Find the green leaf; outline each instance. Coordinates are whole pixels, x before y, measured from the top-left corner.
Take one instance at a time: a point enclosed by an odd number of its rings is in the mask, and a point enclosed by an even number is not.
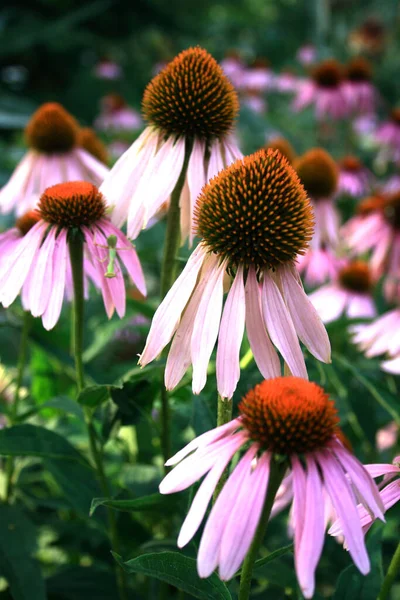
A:
[[[74,461],[61,461],[48,458],[44,460],[44,465],[48,472],[50,472],[62,492],[62,496],[66,499],[71,507],[79,513],[82,517],[86,518],[90,509],[92,498],[101,493],[101,489],[92,470]]]
[[[380,523],[376,523],[367,538],[367,549],[371,564],[371,572],[364,577],[353,564],[344,569],[339,576],[336,589],[333,600],[376,600],[379,594],[383,578],[382,557],[381,539],[384,526]]]
[[[35,528],[22,511],[15,507],[4,505],[0,507],[0,572],[8,582],[13,600],[47,600],[46,591],[39,564],[32,556],[36,548],[36,535]]]
[[[253,569],[254,570],[267,564],[284,555],[289,552],[293,552],[294,547],[292,543],[279,549],[256,561],[255,561]],[[241,575],[241,569],[237,574],[237,575]]]
[[[29,424],[23,424],[0,430],[0,455],[7,456],[30,456],[45,457],[57,459],[64,459],[77,461],[89,469],[90,468],[85,458],[64,438],[55,432],[42,427]]]
[[[89,567],[69,566],[63,568],[52,576],[46,581],[49,598],[62,598],[62,600],[86,600],[90,599],[103,600],[108,600],[118,598],[118,592],[113,574],[95,567]]]
[[[105,506],[119,511],[128,512],[144,511],[161,510],[161,508],[164,512],[175,503],[171,501],[171,497],[158,494],[152,494],[150,495],[132,499],[93,498],[90,510],[90,516],[92,516],[98,506]]]
[[[111,389],[111,397],[114,404],[119,408],[116,416],[116,420],[120,421],[123,426],[137,424],[142,416],[150,413],[154,397],[157,387],[157,382],[151,382],[146,379],[138,381],[126,381],[120,389],[115,388]]]
[[[106,385],[102,384],[100,385],[96,385],[88,386],[78,394],[77,398],[77,402],[81,405],[93,408],[95,408],[104,402],[108,399],[110,394],[113,389],[117,389],[118,386],[112,385]]]
[[[163,581],[197,598],[204,600],[231,600],[231,596],[226,586],[218,577],[215,573],[205,580],[198,577],[196,565],[196,560],[179,553],[166,551],[166,552],[146,554],[125,562],[117,554],[113,553],[114,558],[123,569],[129,573],[140,573]]]
[[[46,402],[37,406],[26,412],[21,414],[18,420],[21,422],[23,422],[32,416],[44,409],[49,408],[55,409],[74,416],[83,421],[84,416],[83,411],[81,407],[76,401],[71,398],[67,396],[58,396]]]

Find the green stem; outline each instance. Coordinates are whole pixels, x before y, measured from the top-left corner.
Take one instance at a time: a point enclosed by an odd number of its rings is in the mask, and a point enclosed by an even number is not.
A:
[[[218,393],[217,418],[217,427],[225,424],[232,420],[232,414],[233,406],[232,399],[222,398]],[[229,471],[226,469],[219,480],[214,493],[213,498],[213,502],[215,502],[225,483],[227,479]]]
[[[83,356],[84,295],[83,256],[83,239],[80,232],[71,232],[69,243],[69,249],[74,289],[73,326],[74,353],[76,372],[76,377],[78,393],[84,389],[85,383],[82,354]],[[91,458],[95,466],[100,486],[105,497],[111,497],[111,492],[104,469],[102,450],[98,446],[92,411],[89,407],[84,407],[85,421],[88,433]],[[120,553],[118,534],[115,516],[111,508],[107,508],[107,512],[110,542],[115,552]],[[126,575],[119,565],[116,565],[116,576],[119,595],[120,600],[127,600],[128,597]]]
[[[180,242],[180,207],[179,203],[187,172],[189,161],[193,146],[193,140],[187,138],[185,142],[185,154],[182,169],[177,182],[171,196],[168,212],[166,234],[161,275],[160,296],[162,300],[168,292],[175,280],[176,276],[177,258]],[[170,458],[171,454],[170,427],[170,414],[169,395],[162,382],[161,393],[161,445],[164,463]]]
[[[27,355],[29,334],[31,319],[30,312],[24,312],[18,360],[17,369],[17,375],[13,399],[9,417],[9,424],[13,425],[17,419],[20,399],[20,391],[22,384],[23,378]],[[12,492],[15,466],[14,457],[8,456],[6,464],[6,484],[5,493],[6,501],[9,502]]]
[[[378,600],[388,600],[391,588],[399,572],[400,568],[400,543],[399,543],[390,563],[389,567],[383,582],[378,598]]]
[[[243,564],[241,572],[240,585],[238,600],[248,600],[250,593],[254,564],[263,541],[274,500],[279,487],[283,479],[286,469],[286,464],[276,462],[272,456],[271,460],[268,487],[263,509],[257,529],[251,545]]]

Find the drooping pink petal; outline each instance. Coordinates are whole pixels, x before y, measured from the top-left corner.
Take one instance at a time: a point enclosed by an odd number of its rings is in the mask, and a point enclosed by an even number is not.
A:
[[[381,463],[383,464],[368,464],[363,466],[374,479],[383,475],[394,473],[395,474],[400,473],[400,470],[398,466],[394,464],[387,464]]]
[[[197,559],[197,567],[199,576],[203,578],[209,577],[217,566],[219,562],[221,541],[223,536],[228,516],[235,505],[236,499],[248,472],[251,468],[252,461],[258,449],[257,444],[252,444],[235,468],[222,489],[211,511],[203,532],[199,547]]]
[[[187,180],[190,194],[189,195],[189,219],[190,223],[189,242],[189,246],[192,246],[194,237],[193,225],[193,213],[196,200],[202,188],[206,182],[205,163],[205,147],[202,141],[195,139],[189,161],[187,173]]]
[[[329,323],[339,318],[344,311],[348,298],[348,292],[340,288],[335,284],[327,284],[311,294],[310,294],[309,299],[312,303],[320,317],[324,323]]]
[[[264,271],[263,287],[261,299],[262,303],[264,317],[271,340],[278,349],[288,366],[292,374],[308,380],[308,376],[303,356],[292,320],[287,307],[276,284],[268,273]]]
[[[376,310],[374,302],[372,297],[368,294],[360,294],[356,293],[350,295],[347,308],[347,316],[350,318],[371,318],[376,316]]]
[[[231,436],[231,437],[225,446],[219,451],[219,455],[215,464],[205,478],[198,490],[194,498],[189,511],[181,528],[177,543],[178,547],[182,548],[190,541],[197,531],[204,516],[219,479],[233,456],[246,440],[245,434],[240,435]]]
[[[192,219],[191,210],[192,212],[190,191],[187,179],[186,177],[179,200],[180,212],[180,223],[181,243],[182,247],[191,234],[192,224]],[[189,248],[192,245],[189,239]]]
[[[56,227],[52,227],[48,233],[46,238],[38,252],[37,258],[31,272],[31,284],[29,288],[29,297],[28,301],[30,310],[34,317],[41,316],[46,309],[52,290],[52,281],[53,255],[55,248]]]
[[[206,252],[201,243],[191,255],[182,273],[175,282],[158,308],[153,318],[149,334],[147,338],[145,347],[139,359],[139,364],[144,366],[156,358],[161,351],[169,342],[179,322],[182,313],[195,287],[197,278],[206,254]],[[202,275],[206,277],[210,274],[206,272]]]
[[[27,185],[28,180],[30,177],[35,164],[36,156],[33,151],[29,151],[22,159],[14,171],[6,185],[0,190],[0,211],[3,215],[14,210],[14,207],[18,206],[18,202],[24,197],[24,191]]]
[[[42,316],[43,327],[47,330],[52,329],[58,321],[61,312],[64,295],[66,275],[68,255],[67,236],[66,230],[62,230],[55,241],[55,249],[53,253],[52,286],[51,294],[45,311]]]
[[[239,357],[241,344],[243,337],[245,322],[245,293],[243,277],[243,267],[239,266],[234,280],[226,301],[220,325],[218,341],[216,368],[218,391],[221,397],[230,399],[233,395],[240,377]]]
[[[316,310],[305,293],[301,283],[299,283],[293,272],[293,267],[287,266],[283,266],[279,271],[282,284],[284,297],[297,334],[302,342],[315,357],[326,363],[331,362],[331,350],[329,338],[325,328]]]
[[[102,183],[110,171],[106,165],[97,159],[88,152],[82,148],[77,148],[72,152],[76,155],[86,171],[88,172],[89,177],[85,178],[91,180],[98,186]]]
[[[299,545],[295,550],[296,558],[296,573],[303,594],[305,598],[312,598],[315,587],[315,570],[322,552],[325,531],[324,514],[324,506],[321,479],[315,461],[311,456],[306,456],[307,468],[305,509],[303,529]]]
[[[207,182],[211,179],[221,171],[224,167],[223,159],[220,145],[219,141],[215,140],[211,145],[210,150],[210,155],[207,172]]]
[[[302,535],[303,535],[306,506],[306,475],[302,466],[297,456],[293,455],[291,458],[292,471],[293,475],[293,495],[292,514],[293,530],[295,546],[295,560],[297,560],[297,554],[300,547]]]
[[[324,482],[325,487],[331,499],[335,510],[341,522],[344,535],[347,546],[355,564],[362,574],[368,574],[370,567],[368,555],[365,546],[364,538],[359,518],[355,499],[345,474],[335,459],[327,452],[322,451],[317,453],[316,457],[323,474]]]
[[[247,553],[254,537],[262,512],[267,491],[269,476],[271,454],[263,453],[253,471],[249,470],[246,475],[231,511],[227,516],[227,520],[221,540],[219,562],[219,575],[222,580],[230,580],[239,568]]]
[[[247,279],[245,287],[246,328],[248,338],[255,361],[262,375],[266,379],[277,377],[281,375],[281,370],[279,358],[271,342],[267,332],[261,308],[261,303],[260,288],[254,268],[251,266],[248,271]]]
[[[112,235],[116,235],[118,241],[117,250],[119,258],[125,266],[134,284],[142,295],[146,297],[146,285],[142,268],[138,257],[135,248],[122,232],[118,228],[114,227],[111,223],[107,222],[107,228],[105,232],[107,236]],[[103,221],[99,225],[104,229]]]
[[[225,272],[226,265],[224,261],[209,274],[210,276],[206,284],[194,321],[191,342],[191,353],[193,369],[192,388],[195,394],[200,393],[206,383],[208,363],[217,338],[221,315],[223,298],[223,279]]]

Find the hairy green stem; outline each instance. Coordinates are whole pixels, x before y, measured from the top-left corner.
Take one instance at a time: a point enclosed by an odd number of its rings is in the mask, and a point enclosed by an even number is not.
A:
[[[83,362],[83,335],[84,313],[84,287],[83,264],[83,242],[82,233],[73,231],[69,240],[69,249],[74,289],[73,328],[74,353],[76,372],[77,389],[79,394],[85,386]],[[105,497],[111,497],[111,492],[104,469],[102,450],[98,444],[96,432],[93,422],[93,413],[89,407],[84,407],[85,421],[88,433],[89,445],[91,458],[94,464],[102,491]],[[116,553],[120,553],[118,534],[115,516],[111,508],[107,508],[109,535],[112,547]],[[120,566],[116,564],[116,578],[120,600],[127,600],[128,596],[126,574]]]
[[[240,585],[238,600],[248,600],[250,594],[254,564],[263,541],[274,500],[279,487],[283,479],[286,469],[286,464],[276,462],[272,456],[271,460],[268,487],[263,509],[257,529],[251,545],[243,564],[241,572]]]
[[[18,416],[18,411],[20,399],[20,391],[22,384],[26,361],[28,348],[29,333],[31,322],[31,315],[28,311],[24,312],[17,368],[17,377],[15,382],[15,386],[12,405],[10,410],[9,419],[9,424],[13,426]],[[6,462],[6,478],[5,497],[7,502],[9,502],[12,494],[15,465],[14,457],[9,456]]]
[[[390,563],[389,567],[383,582],[378,598],[378,600],[387,600],[389,597],[390,591],[395,580],[400,570],[400,541]]]
[[[168,212],[166,234],[161,275],[160,296],[162,300],[168,292],[175,280],[176,276],[177,258],[180,242],[180,207],[179,203],[187,172],[189,161],[193,146],[193,140],[187,138],[185,142],[185,154],[182,169],[177,182],[171,196]],[[170,458],[171,454],[170,427],[170,414],[169,395],[162,381],[161,388],[161,446],[164,463]]]

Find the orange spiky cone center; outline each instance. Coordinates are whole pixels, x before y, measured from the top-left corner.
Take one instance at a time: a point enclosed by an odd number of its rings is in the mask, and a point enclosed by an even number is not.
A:
[[[41,197],[38,205],[38,209],[41,216],[46,222],[64,228],[78,228],[84,226],[89,226],[97,222],[105,216],[106,210],[106,203],[103,196],[96,186],[88,182],[80,181],[75,182],[61,183],[47,188]]]
[[[76,145],[79,128],[77,121],[58,103],[45,103],[34,114],[30,120],[25,130],[25,135],[28,146],[37,151],[47,154],[60,154],[70,152]]]
[[[340,270],[338,276],[339,281],[342,287],[349,291],[359,293],[367,293],[371,291],[372,287],[372,279],[370,270],[368,265],[366,262],[359,260],[354,260]]]
[[[339,171],[336,163],[330,155],[326,151],[321,148],[314,148],[307,152],[294,162],[294,167],[308,194],[313,200],[317,200],[332,197],[336,191],[338,183],[338,179]]]

